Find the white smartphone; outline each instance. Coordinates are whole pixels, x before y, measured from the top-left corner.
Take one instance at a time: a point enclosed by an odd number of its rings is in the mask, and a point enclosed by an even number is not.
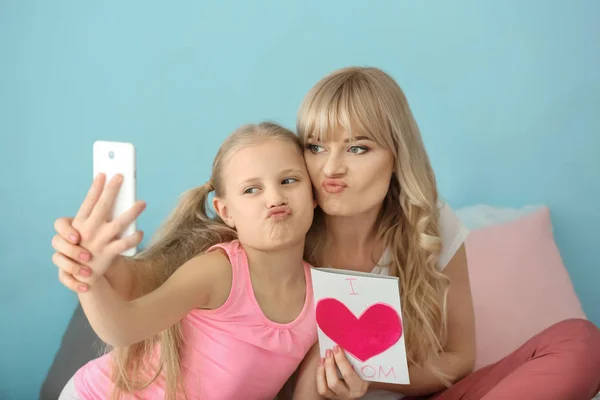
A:
[[[133,206],[136,200],[136,152],[133,143],[106,141],[95,141],[93,145],[93,174],[94,178],[100,173],[106,174],[106,185],[110,181],[115,174],[121,174],[123,179],[119,193],[116,199],[114,207],[109,217],[109,220],[114,219]],[[134,220],[121,234],[119,237],[125,237],[136,233],[136,223]],[[133,257],[137,252],[137,247],[133,247],[120,254]]]

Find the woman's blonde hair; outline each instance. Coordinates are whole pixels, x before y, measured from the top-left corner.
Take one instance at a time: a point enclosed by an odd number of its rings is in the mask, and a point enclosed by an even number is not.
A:
[[[214,190],[216,196],[222,197],[225,193],[222,173],[225,165],[236,151],[247,146],[260,143],[268,139],[279,139],[289,141],[302,153],[302,148],[298,138],[293,132],[275,123],[264,122],[259,124],[245,125],[233,132],[222,144],[213,162],[211,176],[208,182],[185,193],[177,206],[156,234],[148,247],[135,257],[145,266],[137,271],[143,295],[153,291],[164,283],[182,264],[205,251],[213,245],[237,239],[237,232],[225,224],[217,214],[209,216],[208,195]],[[114,398],[119,398],[120,394],[137,391],[145,388],[157,380],[161,380],[165,387],[167,400],[176,399],[183,389],[180,373],[181,350],[184,343],[181,322],[152,337],[128,347],[113,349],[113,380],[115,384]]]
[[[437,268],[441,245],[438,222],[438,196],[435,177],[418,128],[404,93],[394,79],[380,69],[369,67],[350,67],[335,71],[321,80],[309,91],[300,108],[297,119],[297,132],[304,145],[310,135],[317,140],[327,140],[340,129],[350,136],[368,136],[393,154],[395,163],[389,189],[376,223],[378,238],[383,241],[391,256],[392,273],[399,277],[402,309],[409,362],[429,369],[447,385],[451,378],[432,366],[431,361],[438,357],[446,340],[446,296],[450,280]],[[321,265],[330,243],[326,229],[324,212],[317,207],[313,225],[308,235],[305,258],[314,265]]]

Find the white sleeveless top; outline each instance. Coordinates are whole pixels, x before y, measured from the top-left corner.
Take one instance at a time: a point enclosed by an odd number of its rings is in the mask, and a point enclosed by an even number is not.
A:
[[[440,234],[442,241],[442,248],[439,260],[439,269],[443,271],[456,252],[464,242],[469,232],[455,213],[447,203],[439,201],[439,206],[440,210],[439,221]],[[367,392],[369,393],[359,399],[364,400],[394,400],[406,397],[402,394],[380,390]],[[375,274],[389,275],[389,268],[388,264],[390,259],[389,251],[385,251],[377,266],[371,272]]]

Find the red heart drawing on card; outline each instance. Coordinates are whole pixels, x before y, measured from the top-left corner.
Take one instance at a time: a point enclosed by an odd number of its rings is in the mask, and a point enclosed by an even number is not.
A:
[[[393,307],[382,303],[377,303],[369,307],[357,318],[342,302],[332,298],[325,298],[318,302],[316,308],[316,317],[319,328],[333,341],[362,362],[384,352],[396,343],[402,335],[402,324],[399,316]]]

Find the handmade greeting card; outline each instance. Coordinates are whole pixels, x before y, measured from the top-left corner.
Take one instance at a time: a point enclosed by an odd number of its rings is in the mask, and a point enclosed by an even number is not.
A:
[[[342,348],[355,370],[363,380],[370,381],[403,384],[409,384],[409,378],[401,310],[398,278],[329,268],[315,268],[311,269],[318,330],[318,336],[321,354],[323,358],[327,349],[332,349],[337,344]]]

